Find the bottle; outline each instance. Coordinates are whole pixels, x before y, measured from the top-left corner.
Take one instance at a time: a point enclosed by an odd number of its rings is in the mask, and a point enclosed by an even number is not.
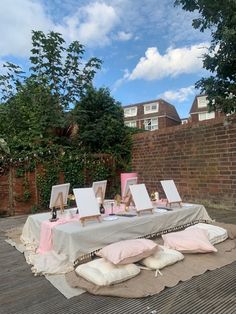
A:
[[[100,205],[100,212],[101,214],[105,214],[105,209],[102,203]]]
[[[57,211],[55,207],[53,207],[52,212],[52,218],[54,221],[57,217]]]

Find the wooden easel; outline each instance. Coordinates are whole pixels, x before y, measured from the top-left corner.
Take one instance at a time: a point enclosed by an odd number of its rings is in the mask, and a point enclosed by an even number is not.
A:
[[[92,215],[94,216],[89,216],[81,217],[80,220],[83,227],[84,227],[84,224],[87,219],[88,221],[91,220],[96,220],[100,223],[101,223],[100,216],[102,215]]]
[[[102,187],[98,187],[98,189],[96,191],[95,196],[97,197],[101,197],[101,201],[103,205],[104,199],[104,195]]]
[[[150,209],[136,210],[138,215],[139,217],[140,215],[141,214],[147,212],[151,212],[152,215],[153,213],[153,208],[148,208]]]
[[[169,202],[167,201],[166,205],[168,208],[168,205],[171,209],[171,205],[174,204],[178,204],[180,208],[181,206],[182,208],[182,201],[178,201],[174,202],[173,200],[173,202]]]
[[[55,200],[54,205],[53,207],[58,208],[60,208],[61,215],[64,211],[64,207],[63,194],[62,192],[59,192]],[[58,204],[59,201],[59,206]]]
[[[128,191],[124,197],[122,202],[121,200],[121,203],[125,204],[125,211],[128,211],[128,209],[131,203],[133,203],[133,199],[130,191],[129,189]]]

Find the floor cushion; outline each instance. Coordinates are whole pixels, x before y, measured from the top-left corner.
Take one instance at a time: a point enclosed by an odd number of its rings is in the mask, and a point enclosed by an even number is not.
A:
[[[184,255],[180,252],[163,246],[159,246],[158,250],[150,256],[143,259],[138,263],[140,263],[145,266],[151,269],[159,269],[159,270],[169,265],[171,265],[179,261],[184,259]]]
[[[169,248],[177,250],[184,253],[198,253],[217,252],[217,250],[210,242],[208,238],[208,234],[207,230],[202,229],[198,228],[193,228],[189,229],[186,229],[182,231],[169,233],[167,234],[162,235],[162,237],[164,241],[164,246],[168,247]]]
[[[208,234],[209,241],[210,241],[212,245],[222,242],[228,238],[228,234],[226,229],[210,224],[203,223],[199,223],[197,224],[192,226],[185,229],[198,228],[200,228],[206,230],[207,230]]]
[[[120,265],[115,265],[111,263],[103,258],[99,258],[92,261],[78,266],[75,271],[78,275],[91,282],[99,286],[105,286],[114,284],[122,282],[131,278],[139,274],[140,270],[139,267],[134,264]]]
[[[97,256],[105,258],[109,261],[114,264],[127,264],[134,263],[146,257],[151,255],[156,249],[157,251],[158,245],[154,241],[147,239],[133,239],[131,240],[126,240],[117,242],[109,245],[100,250],[96,254]]]

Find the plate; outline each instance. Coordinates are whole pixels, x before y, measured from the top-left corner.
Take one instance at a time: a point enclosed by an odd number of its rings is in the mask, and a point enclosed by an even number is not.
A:
[[[165,213],[168,211],[166,209],[160,208],[155,208],[154,211],[156,213]]]
[[[103,220],[106,221],[111,221],[119,219],[117,218],[119,217],[113,215],[111,216],[103,217]]]

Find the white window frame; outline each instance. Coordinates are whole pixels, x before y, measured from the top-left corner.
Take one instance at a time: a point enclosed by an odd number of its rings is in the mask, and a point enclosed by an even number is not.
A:
[[[149,118],[144,120],[144,129],[147,130],[151,131],[159,129],[158,128],[158,117],[154,117],[156,118]],[[155,123],[154,121],[155,119]]]
[[[198,113],[198,117],[199,121],[209,120],[210,119],[214,119],[215,117],[215,113],[213,110],[212,112],[208,113],[210,112],[204,112]]]
[[[157,113],[159,110],[159,103],[157,102],[152,102],[154,103],[145,104],[144,107],[144,114]]]
[[[136,128],[137,126],[136,120],[132,120],[134,121],[126,121],[124,122],[126,126]]]
[[[199,96],[197,99],[197,104],[198,108],[206,108],[209,102],[207,99],[207,96]]]
[[[130,107],[128,108],[124,108],[124,116],[127,117],[132,117],[137,115],[137,107]]]

